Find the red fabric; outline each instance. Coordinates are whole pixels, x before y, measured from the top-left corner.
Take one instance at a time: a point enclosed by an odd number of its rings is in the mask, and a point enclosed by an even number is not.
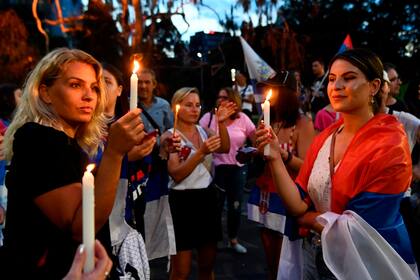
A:
[[[4,122],[0,120],[0,134],[4,135],[4,133],[6,132],[7,126],[3,123]]]
[[[349,145],[332,179],[332,190],[331,205],[332,211],[340,214],[345,210],[346,206],[350,199],[363,192],[371,192],[385,194],[397,194],[406,191],[411,180],[412,167],[410,153],[407,139],[402,126],[393,115],[378,114],[362,127],[356,134]],[[317,136],[311,146],[308,152],[303,165],[296,181],[307,194],[307,184],[313,165],[318,153],[324,142],[337,128],[343,124],[343,120],[341,118],[339,121],[326,129]]]
[[[272,176],[271,171],[268,165],[264,166],[264,171],[262,175],[258,177],[256,181],[256,185],[263,191],[267,191],[271,193],[277,193],[276,187]],[[288,173],[294,181],[297,175],[296,172],[291,171],[288,167],[287,169]]]

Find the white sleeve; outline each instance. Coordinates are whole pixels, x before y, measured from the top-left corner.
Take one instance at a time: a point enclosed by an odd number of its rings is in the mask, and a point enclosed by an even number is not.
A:
[[[393,113],[403,125],[408,138],[408,140],[410,147],[410,151],[412,150],[417,140],[417,133],[420,126],[420,119],[411,114],[406,112],[402,112],[394,111],[394,113]]]

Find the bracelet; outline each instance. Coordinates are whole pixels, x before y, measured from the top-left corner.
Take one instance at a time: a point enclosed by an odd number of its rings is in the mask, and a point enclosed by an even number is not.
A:
[[[288,154],[286,159],[282,162],[284,162],[284,164],[288,164],[292,159],[293,158],[293,154],[289,151],[287,151]]]

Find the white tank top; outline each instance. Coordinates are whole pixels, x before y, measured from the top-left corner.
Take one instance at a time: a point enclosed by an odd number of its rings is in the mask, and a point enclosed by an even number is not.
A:
[[[205,164],[207,162],[211,162],[212,158],[211,153],[205,157],[204,161],[197,165],[193,171],[185,178],[181,182],[177,183],[169,176],[169,182],[168,184],[169,188],[176,190],[184,190],[199,189],[203,189],[208,187],[212,181],[212,176]],[[188,157],[188,158],[192,156],[196,151],[194,145],[184,137],[181,137],[181,146],[188,146],[191,148],[191,152]],[[207,138],[207,134],[203,128],[197,125],[196,127],[203,143]],[[169,129],[170,132],[173,132],[173,129]]]

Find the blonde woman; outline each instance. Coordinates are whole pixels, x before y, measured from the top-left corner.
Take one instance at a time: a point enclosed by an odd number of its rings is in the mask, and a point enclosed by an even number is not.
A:
[[[105,103],[105,93],[101,66],[92,56],[80,50],[58,49],[46,55],[37,65],[28,78],[24,88],[21,103],[5,137],[6,158],[12,162],[6,178],[6,183],[9,193],[9,198],[4,247],[1,252],[2,274],[6,279],[20,278],[25,279],[62,279],[71,266],[73,257],[78,245],[82,239],[82,178],[89,156],[94,156],[106,134],[106,120],[103,114]],[[97,169],[95,181],[95,230],[99,230],[107,220],[113,205],[123,157],[134,145],[141,142],[144,135],[139,116],[141,110],[134,110],[113,123],[109,129],[107,144],[100,165]]]
[[[219,108],[217,116],[218,121],[218,136],[211,132],[207,133],[201,126],[197,125],[201,110],[200,98],[198,89],[185,87],[178,90],[172,98],[172,106],[174,110],[176,105],[180,105],[177,116],[176,131],[169,130],[161,137],[171,137],[173,132],[181,137],[181,149],[179,153],[170,153],[168,161],[168,171],[170,176],[169,187],[169,199],[174,225],[177,254],[171,257],[171,268],[170,279],[188,279],[191,270],[192,256],[192,250],[196,248],[198,255],[198,263],[199,279],[213,279],[213,269],[216,252],[216,245],[221,236],[220,216],[218,213],[216,191],[211,185],[213,179],[211,174],[212,152],[228,153],[230,145],[229,136],[224,121],[235,112],[236,105],[231,102],[227,102]]]

